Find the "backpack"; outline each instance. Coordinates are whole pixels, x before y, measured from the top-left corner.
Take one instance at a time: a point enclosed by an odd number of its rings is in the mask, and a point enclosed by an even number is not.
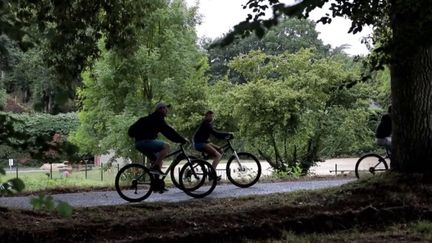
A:
[[[131,125],[130,126],[128,129],[128,136],[132,138],[135,138],[136,136],[140,131],[137,129],[144,127],[145,127],[148,122],[148,117],[149,116],[140,118]]]
[[[133,124],[129,126],[128,131],[128,136],[132,138],[136,138],[135,137],[137,133],[137,130],[136,132],[138,125],[139,118],[138,120],[133,123]]]

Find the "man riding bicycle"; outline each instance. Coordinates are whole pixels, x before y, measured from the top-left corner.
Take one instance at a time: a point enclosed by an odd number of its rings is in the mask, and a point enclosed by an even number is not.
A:
[[[150,169],[156,176],[164,174],[161,170],[163,160],[170,151],[170,145],[167,143],[157,139],[158,133],[162,133],[167,138],[173,142],[178,143],[185,143],[188,141],[180,135],[171,127],[166,123],[165,118],[167,116],[170,106],[160,102],[155,107],[155,111],[147,116],[142,117],[131,126],[130,136],[132,133],[135,140],[135,148],[144,154],[156,154],[156,157]],[[166,191],[168,190],[162,187],[160,192]]]
[[[214,112],[208,111],[205,115],[199,127],[195,133],[193,139],[194,144],[194,148],[198,151],[203,152],[209,155],[209,157],[213,159],[212,165],[215,170],[222,157],[222,151],[220,147],[208,141],[211,134],[217,138],[223,139],[233,137],[232,133],[222,132],[214,130],[212,123],[214,119]],[[219,176],[216,177],[218,181],[222,178]]]
[[[376,142],[377,144],[385,147],[389,150],[391,149],[392,137],[392,130],[391,109],[391,104],[388,108],[388,113],[387,113],[383,115],[379,124],[376,130],[375,136],[376,138]]]

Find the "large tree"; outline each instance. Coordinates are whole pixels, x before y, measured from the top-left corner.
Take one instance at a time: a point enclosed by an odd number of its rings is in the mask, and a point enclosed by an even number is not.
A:
[[[372,132],[368,126],[367,121],[371,114],[369,107],[369,101],[374,95],[373,88],[364,83],[360,82],[360,65],[346,64],[346,59],[341,56],[323,58],[317,49],[303,49],[295,53],[286,52],[278,55],[271,55],[258,51],[253,51],[247,54],[236,57],[229,63],[230,71],[235,70],[245,78],[245,84],[233,84],[226,80],[222,80],[211,86],[209,97],[210,103],[218,115],[217,125],[222,125],[225,129],[238,131],[239,138],[235,142],[242,141],[246,149],[257,152],[279,171],[289,171],[300,166],[304,174],[321,156],[332,156],[340,154],[354,153],[364,149],[369,149],[372,142],[369,138]]]
[[[376,52],[380,58],[378,64],[388,64],[391,74],[391,87],[393,110],[393,152],[391,168],[395,170],[408,173],[413,172],[432,173],[432,83],[432,27],[432,9],[430,0],[419,0],[414,2],[402,0],[336,0],[331,2],[329,10],[332,15],[326,15],[320,20],[324,23],[331,23],[332,17],[340,16],[349,18],[353,21],[349,32],[355,33],[362,30],[364,25],[373,25],[379,41]],[[245,6],[255,10],[255,15],[249,15],[245,21],[240,23],[234,27],[234,31],[226,36],[221,45],[230,44],[237,36],[243,36],[255,31],[258,36],[263,36],[266,30],[277,24],[279,17],[283,15],[306,17],[313,9],[322,7],[330,0],[305,0],[290,6],[281,3],[277,0],[248,0]],[[264,19],[265,11],[270,5],[273,10],[273,17],[269,19]]]
[[[89,152],[102,154],[112,149],[120,156],[136,156],[136,151],[132,150],[131,139],[127,137],[127,129],[138,117],[146,115],[154,110],[154,105],[161,100],[173,105],[172,111],[176,115],[168,118],[175,128],[185,134],[193,131],[205,107],[205,96],[206,80],[204,76],[207,67],[204,53],[196,45],[196,36],[194,27],[196,23],[196,8],[188,9],[183,1],[179,0],[167,1],[152,13],[147,15],[140,20],[147,26],[138,36],[140,45],[126,56],[113,50],[109,51],[103,49],[101,58],[96,62],[93,68],[83,74],[84,85],[79,92],[82,107],[79,113],[80,127],[73,137],[73,141],[85,152]]]
[[[230,45],[220,48],[209,48],[214,41],[209,39],[204,39],[202,44],[208,51],[208,56],[210,67],[209,73],[210,77],[210,82],[212,83],[219,79],[223,78],[227,74],[228,68],[228,63],[237,56],[241,55],[245,55],[254,50],[259,50],[267,54],[275,55],[283,53],[287,51],[291,53],[297,52],[302,48],[316,48],[319,53],[324,56],[330,54],[330,46],[324,44],[318,37],[318,33],[315,28],[315,23],[311,20],[291,18],[284,18],[280,23],[280,24],[269,30],[267,34],[261,39],[254,35],[252,35],[236,41]],[[230,78],[232,82],[240,82],[245,80],[236,73],[230,73]]]

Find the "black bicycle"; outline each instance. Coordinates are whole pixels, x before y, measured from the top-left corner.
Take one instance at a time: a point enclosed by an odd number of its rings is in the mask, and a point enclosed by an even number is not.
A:
[[[357,178],[360,179],[365,178],[376,175],[376,174],[384,172],[388,170],[388,166],[387,159],[390,163],[391,159],[391,155],[390,151],[386,148],[386,154],[384,157],[375,153],[370,153],[363,156],[357,161],[355,168],[355,173]]]
[[[187,161],[183,167],[188,169],[179,175],[179,184],[173,184],[190,196],[196,198],[201,198],[210,194],[215,189],[217,181],[208,179],[216,177],[216,172],[208,162],[200,159],[192,159],[188,157],[184,149],[183,144],[180,144],[179,149],[166,156],[166,158],[177,155],[170,165],[162,175],[156,172],[151,170],[142,164],[136,163],[129,164],[121,168],[117,174],[115,180],[115,187],[120,197],[130,202],[138,202],[147,199],[153,191],[160,191],[165,185],[164,179],[168,176],[170,171],[173,177],[173,168],[183,159]],[[149,154],[144,154],[150,161],[154,161],[156,157],[151,153]]]
[[[224,156],[227,154],[231,155],[227,161],[226,168],[226,175],[230,182],[239,187],[246,188],[251,186],[255,184],[259,179],[261,175],[262,171],[261,165],[258,159],[253,154],[246,152],[237,152],[232,145],[230,140],[234,137],[230,136],[226,138],[226,144],[221,147]],[[203,159],[208,160],[208,155],[202,152]]]

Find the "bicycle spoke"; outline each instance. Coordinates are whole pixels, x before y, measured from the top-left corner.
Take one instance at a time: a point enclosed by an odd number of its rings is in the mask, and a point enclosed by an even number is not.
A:
[[[214,178],[216,177],[216,173],[212,166],[208,162],[201,160],[195,160],[191,161],[192,165],[187,164],[181,169],[180,176],[180,183],[184,192],[190,196],[194,197],[199,198],[209,195],[215,188],[217,183],[215,179],[210,180],[211,177]]]
[[[181,159],[173,161],[174,164],[170,172],[170,177],[172,182],[176,187],[181,189],[179,178],[181,168],[186,164],[188,164],[188,159],[185,157],[181,157]],[[191,156],[189,156],[190,160],[195,159],[195,157]]]
[[[124,199],[128,201],[135,202],[143,200],[148,197],[151,193],[151,177],[146,168],[139,164],[129,164],[122,168],[118,173],[116,177],[115,182],[116,189],[120,196]]]
[[[235,185],[241,187],[247,187],[251,186],[257,182],[261,174],[261,167],[260,163],[256,157],[249,153],[240,152],[236,156],[232,156],[227,163],[227,176],[230,181]]]
[[[384,158],[376,154],[369,154],[360,158],[356,164],[355,171],[357,178],[365,178],[376,175],[376,174],[384,172],[389,169],[387,163]]]

